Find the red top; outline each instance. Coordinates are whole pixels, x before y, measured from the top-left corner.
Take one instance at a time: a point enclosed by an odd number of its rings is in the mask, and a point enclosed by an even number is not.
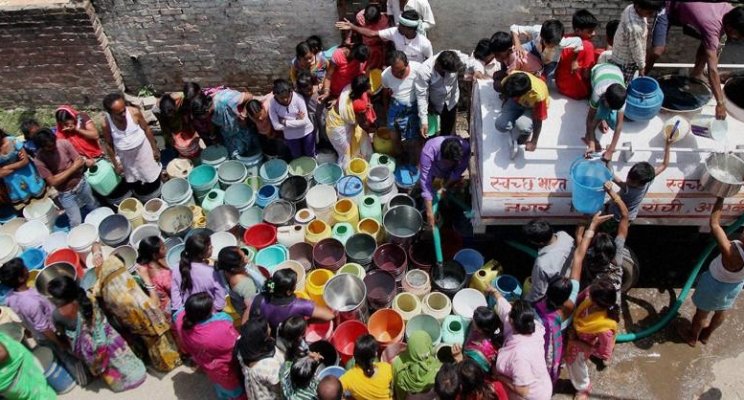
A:
[[[385,43],[380,37],[372,37],[362,36],[362,42],[369,48],[370,52],[369,58],[367,62],[367,67],[370,69],[383,69],[385,61]],[[379,31],[390,27],[388,17],[385,15],[380,15],[380,20],[375,24],[369,24],[365,21],[364,14],[365,10],[363,9],[356,14],[356,19],[359,26],[375,31]]]
[[[589,70],[593,67],[596,62],[596,57],[594,47],[591,41],[586,40],[582,40],[583,48],[578,54],[575,54],[574,49],[568,48],[563,49],[555,74],[555,79],[557,88],[560,93],[570,98],[578,100],[587,99],[591,93],[591,85],[589,81]],[[574,72],[572,72],[572,64],[574,60],[578,60],[579,68]],[[575,35],[566,35],[570,37]]]
[[[61,123],[57,123],[56,135],[58,139],[65,139],[70,142],[80,155],[93,159],[103,156],[103,153],[100,144],[98,140],[85,138],[76,129],[72,131],[64,131]],[[81,113],[69,106],[61,106],[55,111],[63,110],[70,114],[77,120],[79,116],[80,122],[77,127],[84,127],[92,119],[85,113]]]
[[[346,55],[343,48],[336,49],[331,58],[331,62],[335,65],[335,70],[331,78],[330,89],[330,94],[334,97],[338,97],[341,93],[345,86],[350,84],[355,77],[364,74],[366,66],[366,63],[361,63],[356,60],[349,60]]]

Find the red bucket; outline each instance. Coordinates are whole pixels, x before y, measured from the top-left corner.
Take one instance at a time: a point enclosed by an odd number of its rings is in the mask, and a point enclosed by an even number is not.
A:
[[[361,336],[368,333],[367,327],[362,322],[355,320],[350,320],[340,324],[334,333],[331,338],[331,342],[341,357],[341,365],[345,365],[353,356],[355,343],[356,339]]]
[[[77,275],[81,280],[85,273],[78,253],[73,250],[69,248],[61,248],[54,251],[48,255],[44,262],[44,266],[46,267],[55,263],[59,262],[63,262],[67,263],[71,265],[75,268]]]
[[[406,251],[399,245],[391,243],[380,245],[374,252],[373,259],[375,266],[380,269],[389,272],[396,277],[396,281],[400,281],[405,273],[407,265],[407,258]]]
[[[326,321],[322,322],[309,323],[306,330],[305,335],[305,339],[307,343],[314,343],[323,340],[328,340],[331,336],[333,332],[333,321]]]
[[[248,228],[244,233],[243,240],[246,245],[251,246],[259,250],[276,243],[277,233],[276,227],[272,225],[264,223],[259,223]]]

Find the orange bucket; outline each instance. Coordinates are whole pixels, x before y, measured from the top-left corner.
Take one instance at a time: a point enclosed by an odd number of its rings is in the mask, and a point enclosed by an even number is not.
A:
[[[404,336],[405,328],[405,323],[401,314],[392,309],[381,309],[373,313],[369,319],[367,324],[369,332],[382,346],[386,346],[390,344],[400,342]]]

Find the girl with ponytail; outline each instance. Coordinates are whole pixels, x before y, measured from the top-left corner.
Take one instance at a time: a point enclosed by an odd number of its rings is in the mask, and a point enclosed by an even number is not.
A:
[[[48,291],[57,308],[54,313],[55,321],[64,327],[64,332],[70,342],[72,352],[85,363],[91,373],[97,377],[102,377],[112,391],[119,392],[131,389],[140,385],[146,379],[146,369],[142,361],[135,355],[121,336],[109,323],[99,307],[77,283],[71,277],[63,276],[53,279],[48,286]]]
[[[172,271],[173,281],[171,287],[171,307],[174,313],[184,307],[186,298],[193,294],[203,292],[209,294],[213,301],[213,308],[218,311],[224,309],[227,292],[223,280],[218,272],[208,264],[208,259],[213,250],[209,236],[205,234],[196,234],[191,236],[186,240],[185,247],[181,255],[178,270]]]
[[[187,298],[184,308],[175,315],[175,329],[181,341],[182,349],[191,356],[192,360],[204,371],[214,386],[218,399],[241,400],[246,399],[246,395],[237,365],[233,361],[233,350],[239,335],[234,327],[232,318],[223,312],[215,312],[212,297],[207,292],[200,292],[191,295]]]
[[[393,378],[393,371],[392,367],[388,362],[376,362],[379,346],[373,335],[366,334],[357,338],[354,345],[354,366],[343,374],[340,378],[341,383],[345,390],[350,393],[351,397],[357,399],[391,399],[393,396],[392,388]]]
[[[297,298],[294,293],[298,275],[292,269],[282,269],[275,272],[272,278],[266,281],[261,294],[257,295],[251,305],[250,316],[263,316],[268,322],[271,327],[272,331],[276,332],[279,325],[290,317],[297,316],[316,319],[317,320],[328,321],[334,319],[334,314],[328,307],[316,305],[313,301]]]
[[[599,280],[579,295],[577,308],[574,315],[573,326],[576,335],[569,340],[565,356],[566,364],[572,384],[578,393],[577,398],[587,400],[591,386],[587,361],[591,358],[599,360],[598,369],[603,369],[612,356],[619,319],[619,307],[617,303],[617,291],[611,280]]]

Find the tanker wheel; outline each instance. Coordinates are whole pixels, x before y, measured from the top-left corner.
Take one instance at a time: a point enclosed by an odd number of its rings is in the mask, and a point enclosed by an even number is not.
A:
[[[640,274],[640,264],[636,255],[629,247],[625,246],[623,253],[623,263],[622,261],[623,276],[621,290],[624,293],[637,284]]]

